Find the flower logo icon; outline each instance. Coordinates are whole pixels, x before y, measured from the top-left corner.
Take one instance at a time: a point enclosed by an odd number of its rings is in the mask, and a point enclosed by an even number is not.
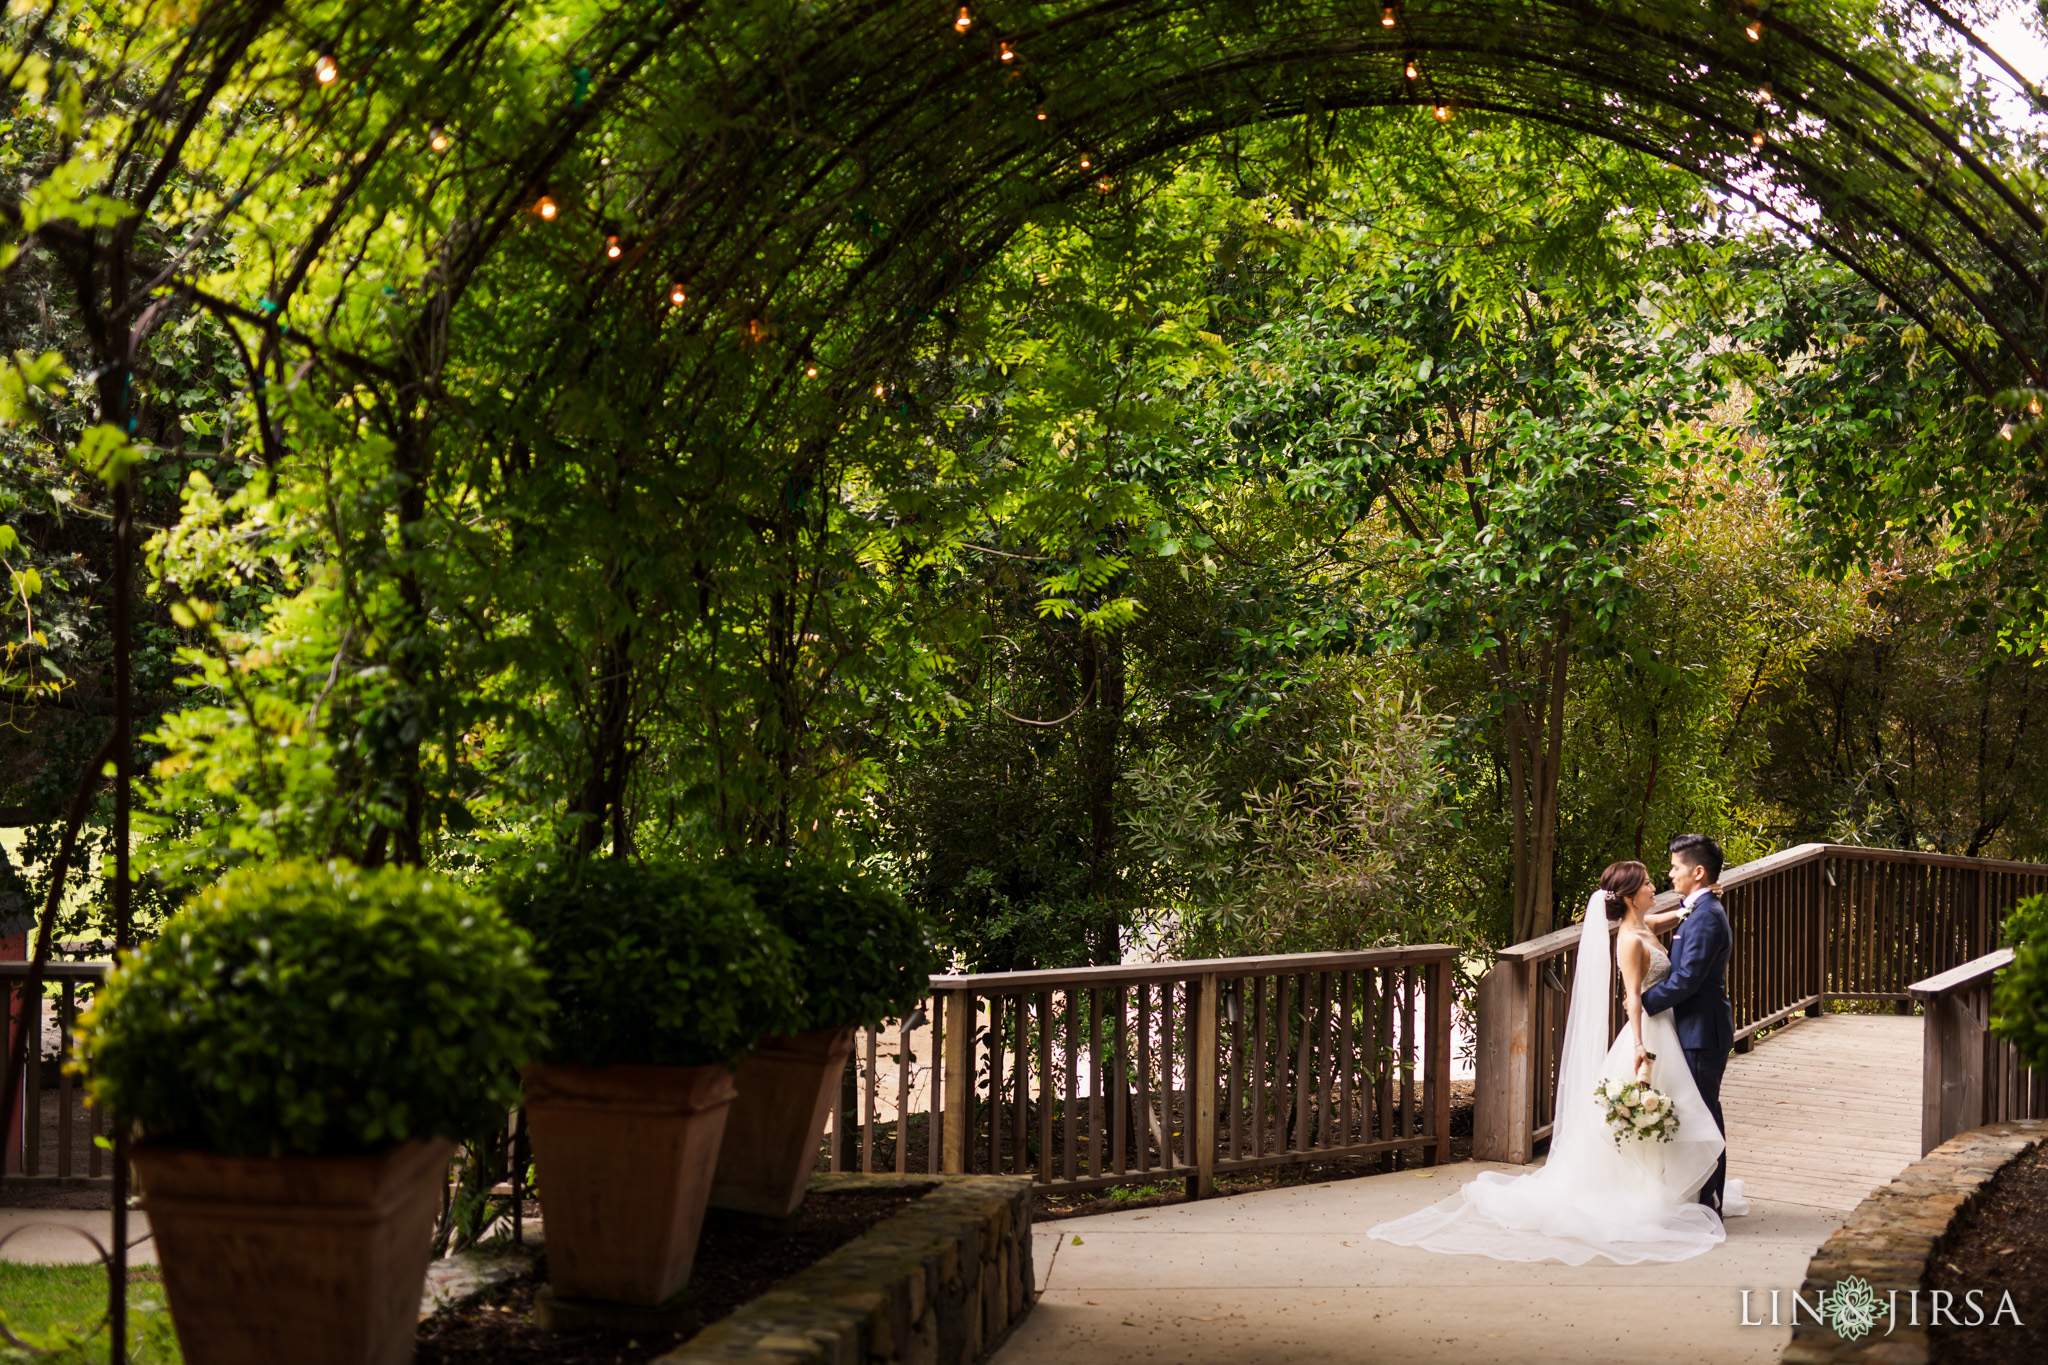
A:
[[[1829,1323],[1838,1336],[1853,1343],[1869,1332],[1876,1323],[1880,1306],[1875,1290],[1861,1276],[1838,1280],[1834,1289],[1825,1295]]]

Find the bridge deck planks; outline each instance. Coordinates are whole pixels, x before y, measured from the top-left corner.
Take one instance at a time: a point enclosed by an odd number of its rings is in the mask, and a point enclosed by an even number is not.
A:
[[[1723,1110],[1729,1131],[1731,1177],[1742,1178],[1751,1197],[1847,1211],[1919,1156],[1923,1020],[1914,1016],[1830,1014],[1800,1021],[1760,1041],[1751,1053],[1732,1056],[1722,1087]]]

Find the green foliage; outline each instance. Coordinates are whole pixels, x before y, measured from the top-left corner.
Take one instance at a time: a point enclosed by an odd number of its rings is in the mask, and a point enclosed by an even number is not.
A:
[[[2031,1067],[2048,1070],[2048,896],[2034,896],[2022,901],[2007,917],[2004,933],[2005,944],[2014,950],[2014,960],[1996,975],[1991,1026],[1994,1033],[2013,1045]]]
[[[103,1264],[36,1265],[0,1260],[0,1327],[25,1344],[17,1347],[0,1338],[0,1365],[94,1365],[109,1359],[109,1336],[105,1324],[110,1280]],[[153,1267],[130,1270],[127,1294],[130,1338],[126,1358],[141,1365],[177,1365],[182,1358],[157,1271]]]
[[[795,947],[745,891],[721,878],[674,863],[597,859],[537,867],[502,890],[509,917],[529,931],[548,970],[546,993],[553,1006],[546,1061],[570,1066],[735,1064],[763,1035],[796,1032],[803,1024]]]
[[[871,874],[852,868],[832,866],[802,853],[768,849],[717,864],[717,873],[750,892],[757,909],[770,918],[795,944],[802,985],[803,1028],[812,1030],[861,1025],[903,1016],[927,994],[930,974],[942,968],[929,921]]]
[[[488,900],[465,891],[444,874],[402,869],[363,871],[343,863],[289,862],[235,873],[195,896],[158,939],[120,966],[80,1023],[79,1059],[94,1100],[151,1139],[240,1155],[332,1155],[370,1151],[390,1142],[434,1135],[462,1137],[494,1122],[516,1096],[516,1073],[539,1039],[541,979],[524,934],[511,927]]]

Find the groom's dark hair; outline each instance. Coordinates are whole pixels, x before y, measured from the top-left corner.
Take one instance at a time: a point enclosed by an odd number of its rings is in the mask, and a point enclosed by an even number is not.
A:
[[[1724,865],[1724,855],[1722,849],[1711,837],[1696,833],[1686,833],[1673,838],[1668,845],[1669,853],[1704,871],[1709,883],[1718,882]]]

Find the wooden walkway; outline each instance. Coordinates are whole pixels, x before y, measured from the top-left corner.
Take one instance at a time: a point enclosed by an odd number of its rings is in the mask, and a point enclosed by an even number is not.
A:
[[[1827,1014],[1795,1023],[1732,1059],[1722,1094],[1731,1138],[1731,1175],[1744,1179],[1755,1212],[1728,1222],[1729,1240],[1708,1254],[1674,1265],[1616,1266],[1601,1259],[1580,1267],[1446,1256],[1369,1241],[1365,1229],[1433,1202],[1483,1169],[1527,1169],[1471,1163],[1046,1224],[1034,1233],[1041,1300],[995,1357],[999,1365],[1122,1365],[1126,1362],[1313,1362],[1317,1365],[1410,1362],[1598,1362],[1631,1365],[1654,1359],[1771,1365],[1789,1339],[1789,1328],[1742,1325],[1741,1291],[1758,1303],[1801,1284],[1811,1255],[1862,1197],[1918,1156],[1921,1019]]]
[[[1723,1085],[1723,1111],[1729,1130],[1732,1175],[1742,1176],[1752,1197],[1849,1212],[1870,1192],[1920,1156],[1923,1021],[1917,1017],[1829,1014],[1797,1023],[1765,1039],[1748,1054],[1733,1057]]]

